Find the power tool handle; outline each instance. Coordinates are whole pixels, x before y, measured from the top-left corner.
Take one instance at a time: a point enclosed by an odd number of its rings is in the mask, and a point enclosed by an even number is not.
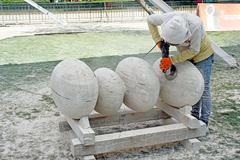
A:
[[[162,39],[160,43],[160,47],[162,54],[162,58],[166,58],[169,57],[169,49],[170,45],[166,42],[163,40]]]

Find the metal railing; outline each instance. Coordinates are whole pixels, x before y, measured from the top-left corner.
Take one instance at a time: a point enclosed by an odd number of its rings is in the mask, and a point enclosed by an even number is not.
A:
[[[49,4],[40,4],[40,5],[53,13],[60,19],[62,19],[69,23],[90,22],[99,22],[134,21],[146,20],[147,13],[142,9],[138,3],[134,1],[128,2],[110,2],[88,3],[71,3]],[[20,4],[0,4],[0,25],[19,24],[33,24],[50,23],[54,22],[46,15],[40,12],[27,3],[22,3]],[[186,12],[190,12],[194,13],[196,9],[196,4],[178,5],[170,4],[177,10]],[[160,11],[151,5],[157,14]]]

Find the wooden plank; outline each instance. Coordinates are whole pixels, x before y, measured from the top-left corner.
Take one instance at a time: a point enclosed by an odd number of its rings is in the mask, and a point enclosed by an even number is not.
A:
[[[85,156],[81,159],[86,160],[96,160],[94,156],[92,155],[90,156]]]
[[[124,114],[135,113],[137,112],[127,107],[126,105],[122,104],[122,105],[116,114],[118,115],[119,114]],[[99,113],[94,110],[94,112],[93,110],[89,116],[90,119],[94,118],[105,117],[106,117],[106,116]]]
[[[161,105],[161,109],[168,114],[174,118],[178,121],[182,123],[188,127],[192,129],[199,128],[200,126],[200,121],[194,117],[189,114],[186,114],[184,113],[179,109],[166,105]]]
[[[180,108],[180,111],[184,114],[191,114],[192,106],[186,106],[182,108]]]
[[[48,16],[48,17],[58,24],[63,28],[65,28],[66,24],[67,25],[66,21],[65,21],[62,19],[60,19],[55,15],[51,12],[39,5],[38,4],[31,0],[23,0],[32,6],[37,9],[41,12]]]
[[[72,139],[72,152],[76,155],[84,156],[104,153],[123,150],[125,149],[156,145],[170,143],[180,141],[191,138],[194,138],[206,135],[206,125],[202,124],[200,128],[196,129],[188,129],[185,125],[181,124],[171,124],[173,125],[168,125],[149,128],[134,130],[115,133],[96,136],[95,145],[89,146],[83,146],[78,139]]]
[[[148,6],[144,0],[136,0],[146,12],[150,15],[154,13],[152,9]]]
[[[131,123],[142,122],[152,120],[162,119],[160,118],[163,117],[165,118],[163,114],[160,113],[162,112],[159,108],[157,109],[153,109],[147,112],[124,112],[114,115],[102,117],[103,116],[99,117],[90,118],[90,123],[92,127],[100,127],[116,125],[122,125]]]
[[[170,122],[173,123],[173,120],[167,120],[171,118],[171,117],[160,109],[161,108],[156,108],[156,107],[149,111],[145,112],[136,112],[124,106],[122,106],[118,114],[109,116],[105,116],[98,113],[94,111],[95,112],[92,112],[89,119],[91,127],[93,128],[100,127],[104,127],[116,125],[125,125],[125,124],[141,122],[153,120],[166,119],[168,119],[165,121],[163,120],[163,124],[170,124]],[[67,122],[61,121],[63,122],[59,122],[59,126],[60,132],[67,131],[69,131],[71,128]]]
[[[84,122],[89,121],[85,119],[87,119],[87,117],[83,117],[82,122],[77,121],[79,120],[74,120],[71,118],[65,116],[65,118],[71,127],[74,132],[82,143],[82,144],[87,145],[93,145],[95,141],[95,133],[89,125],[89,123],[83,125]],[[87,126],[84,126],[85,125]]]
[[[224,60],[232,67],[235,68],[239,68],[239,64],[237,62],[235,58],[225,52],[222,48],[218,47],[216,43],[212,40],[211,41],[211,45],[214,52],[215,53]]]
[[[81,142],[78,138],[75,138],[71,140],[71,144],[70,148],[71,152],[74,157],[80,157],[81,155],[80,151],[82,147],[82,143]]]
[[[152,4],[161,10],[161,11],[165,13],[174,11],[175,10],[168,5],[168,4],[161,0],[149,0]]]
[[[156,107],[149,111],[145,112],[137,112],[130,109],[123,104],[117,114],[108,116],[105,116],[94,111],[90,114],[89,118],[90,124],[92,128],[99,127],[109,126],[116,125],[122,125],[130,123],[142,122],[147,121],[161,119],[166,119],[170,118],[170,116],[163,112],[161,109],[157,108]],[[60,125],[66,125],[60,127],[66,127],[64,128],[60,128],[63,130],[67,130],[68,128],[69,127],[65,124],[63,123]]]
[[[194,152],[198,152],[200,150],[201,144],[201,143],[198,139],[194,138],[195,139],[189,139],[182,141],[182,143],[187,151]]]
[[[158,125],[166,125],[180,123],[178,122],[174,119],[170,117],[171,118],[161,119],[156,119],[157,122],[158,120]],[[64,121],[60,121],[62,122],[59,122],[59,126],[60,132],[62,132],[72,130],[72,129],[68,123],[69,122]],[[119,127],[123,126],[121,124],[117,125],[107,126],[108,125],[101,127],[100,125],[101,130],[103,129],[104,131],[105,127],[107,130],[107,128],[111,129],[111,127],[114,127],[115,128],[119,126]],[[129,125],[138,123],[142,123],[141,122],[132,122],[130,123],[127,124]],[[154,123],[154,119],[153,121],[150,122]],[[144,123],[147,121],[142,122],[143,124]],[[148,120],[147,123],[148,122],[149,122]]]
[[[68,131],[72,129],[71,128],[69,124],[67,123],[69,122],[64,121],[60,121],[59,124],[59,131],[62,132]]]
[[[153,127],[166,125],[179,123],[175,119],[171,118],[169,119],[164,119],[156,120],[141,122],[134,123],[130,123],[126,125],[116,125],[112,126],[100,127],[94,128],[96,135],[108,134],[113,133],[126,131],[138,129],[148,128]]]

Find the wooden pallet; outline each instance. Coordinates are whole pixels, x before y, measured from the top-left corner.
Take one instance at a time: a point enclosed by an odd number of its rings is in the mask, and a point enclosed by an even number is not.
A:
[[[95,159],[94,155],[105,153],[114,152],[134,148],[164,144],[176,142],[182,142],[187,150],[198,151],[201,143],[196,138],[206,135],[206,125],[202,122],[190,115],[190,106],[187,106],[181,109],[177,109],[161,103],[157,107],[147,112],[141,113],[135,112],[123,106],[118,114],[110,116],[105,116],[95,113],[92,114],[88,117],[84,117],[79,120],[74,120],[70,118],[66,117],[65,118],[67,122],[60,122],[60,131],[68,130],[72,129],[75,134],[76,138],[71,138],[71,151],[74,157],[78,157],[89,160]],[[161,125],[159,126],[123,131],[112,133],[99,135],[95,135],[93,128],[98,127],[109,127],[115,125],[124,125],[132,123],[143,122],[149,121],[152,120],[156,120],[160,121]]]

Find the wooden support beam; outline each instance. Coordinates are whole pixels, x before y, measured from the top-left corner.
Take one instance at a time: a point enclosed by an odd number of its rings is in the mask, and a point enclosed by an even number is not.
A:
[[[191,114],[192,107],[190,106],[186,106],[182,108],[180,108],[180,111],[184,114]]]
[[[188,127],[192,129],[199,128],[200,126],[200,121],[194,117],[189,114],[186,114],[184,113],[179,109],[169,106],[165,104],[162,104],[160,108],[165,112],[174,118],[178,121],[182,123]]]
[[[194,152],[198,152],[200,150],[201,144],[201,143],[198,139],[194,138],[195,139],[189,139],[182,141],[182,143],[187,151]]]
[[[95,145],[88,146],[84,146],[78,139],[72,139],[71,149],[74,156],[84,156],[104,153],[123,150],[125,149],[156,145],[159,144],[163,144],[175,142],[180,141],[187,139],[192,138],[203,136],[206,134],[206,127],[203,123],[198,129],[188,129],[185,125],[181,124],[172,124],[170,125],[160,126],[135,130],[120,132],[109,134],[99,135],[95,137]]]
[[[168,4],[161,0],[149,0],[152,4],[161,10],[161,11],[165,13],[174,11],[175,10],[168,5]]]
[[[95,141],[95,133],[92,129],[89,124],[88,117],[84,117],[82,118],[78,121],[79,120],[74,120],[71,118],[65,116],[65,118],[71,127],[74,132],[82,143],[82,144],[87,146],[89,145],[93,145]]]
[[[141,122],[153,120],[165,119],[170,119],[171,117],[164,112],[159,108],[156,108],[156,107],[149,111],[145,112],[136,112],[124,106],[122,106],[118,113],[118,114],[107,116],[102,115],[96,112],[95,111],[91,113],[89,120],[92,128],[109,126],[116,125],[125,125],[125,124]],[[67,122],[61,121],[63,122],[59,122],[59,126],[60,132],[67,131],[71,129],[71,128]],[[170,123],[170,120],[166,120],[166,121],[163,120],[164,125],[165,124],[169,124]],[[165,123],[165,122],[169,122],[169,123]],[[174,121],[172,120],[171,120],[172,122]]]
[[[85,156],[81,159],[84,160],[96,160],[94,156],[95,155],[90,155],[92,156]]]
[[[98,127],[110,126],[115,125],[122,125],[132,123],[148,121],[153,120],[158,120],[162,118],[169,118],[164,114],[163,114],[161,110],[159,108],[155,108],[147,112],[137,112],[130,110],[129,109],[120,111],[118,114],[108,116],[98,115],[91,115],[89,120],[91,125],[93,128]]]
[[[55,15],[51,12],[39,5],[35,2],[31,0],[23,0],[35,8],[38,9],[38,10],[46,15],[51,19],[62,27],[64,28],[67,24],[66,21],[65,21],[62,19],[60,19]]]
[[[70,148],[72,155],[76,158],[77,157],[81,157],[81,155],[80,151],[82,147],[82,144],[78,138],[75,138],[71,140],[71,148]]]
[[[96,112],[92,112],[89,119],[91,127],[93,128],[100,127],[104,127],[116,125],[125,125],[131,123],[135,123],[161,119],[163,125],[176,123],[169,115],[164,112],[159,108],[156,108],[156,107],[149,111],[145,112],[136,112],[128,108],[123,106],[118,113],[119,114],[109,116],[105,116],[100,114]],[[71,128],[67,121],[61,121],[60,123],[59,121],[59,126],[60,132],[62,132],[71,130]]]
[[[166,125],[179,123],[176,120],[170,117],[171,118],[161,119],[157,120],[159,119],[155,120],[158,121],[158,125]],[[67,121],[62,121],[60,122],[59,123],[59,128],[60,132],[63,132],[72,130],[70,125],[69,125]],[[123,126],[120,124],[118,125],[117,123],[116,125],[108,126],[104,126],[102,127],[100,126],[102,129],[107,128],[115,127],[119,126]],[[136,119],[136,121],[126,124],[129,125],[138,123],[141,123],[141,122],[138,122]],[[95,125],[96,128],[99,127],[99,126],[96,127]],[[142,123],[146,123],[144,122],[142,122]]]
[[[126,114],[135,113],[137,112],[127,107],[126,105],[122,104],[121,108],[120,108],[116,114],[116,115],[121,114]],[[89,116],[90,119],[102,117],[106,117],[106,116],[99,113],[94,110],[94,112],[93,110]]]
[[[60,121],[58,125],[59,125],[59,131],[62,132],[63,132],[71,130],[71,126],[69,125],[67,121]]]

